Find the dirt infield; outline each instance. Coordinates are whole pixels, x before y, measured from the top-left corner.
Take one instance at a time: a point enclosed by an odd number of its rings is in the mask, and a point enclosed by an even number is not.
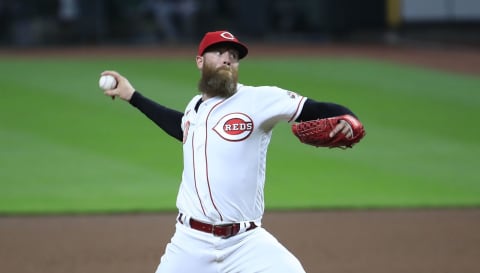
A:
[[[300,212],[269,212],[267,207],[263,225],[300,259],[308,273],[350,273],[480,273],[480,209],[396,210],[322,211]],[[13,273],[47,272],[52,273],[100,273],[154,272],[165,247],[174,231],[175,213],[152,214],[86,215],[74,216],[0,216],[0,272]],[[383,59],[478,76],[480,72],[480,52],[468,50],[455,51],[441,49],[397,48],[373,46],[325,46],[319,47],[305,46],[285,47],[272,49],[261,45],[255,45],[251,47],[251,58],[274,54],[357,56]],[[183,55],[190,56],[196,52],[190,48],[129,50],[108,48],[94,50],[88,49],[22,50],[0,49],[0,56],[17,55],[32,57],[38,56],[105,55],[137,55],[163,57]]]
[[[264,227],[270,231],[302,261],[307,272],[349,273],[347,272],[383,273],[480,273],[480,208],[470,210],[423,210],[397,211],[393,210],[361,211],[274,212],[267,213],[264,219]],[[61,273],[77,273],[94,272],[109,273],[154,272],[164,248],[174,231],[175,213],[158,214],[83,216],[21,217],[0,217],[0,271],[8,273],[34,273],[38,272]]]

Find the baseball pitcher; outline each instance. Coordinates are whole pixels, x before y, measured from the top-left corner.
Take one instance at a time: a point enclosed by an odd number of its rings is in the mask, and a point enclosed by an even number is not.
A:
[[[194,96],[182,112],[165,107],[147,98],[134,88],[125,77],[114,71],[104,71],[101,76],[113,76],[118,84],[103,92],[108,96],[121,98],[137,108],[168,134],[183,143],[183,171],[177,198],[178,215],[176,219],[176,231],[167,246],[156,271],[158,273],[186,272],[213,273],[239,272],[244,273],[261,272],[265,273],[296,272],[305,272],[300,262],[261,225],[264,212],[264,187],[267,150],[273,129],[278,122],[285,121],[292,124],[292,131],[301,142],[320,147],[335,147],[348,148],[358,142],[365,134],[362,124],[348,108],[334,103],[320,102],[302,96],[294,92],[273,86],[249,86],[238,83],[239,61],[248,55],[248,47],[228,31],[207,32],[199,44],[196,64],[201,74],[198,86],[200,93]]]

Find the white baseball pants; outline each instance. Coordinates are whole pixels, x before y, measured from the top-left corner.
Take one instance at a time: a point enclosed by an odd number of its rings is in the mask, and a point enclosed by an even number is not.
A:
[[[225,239],[201,231],[195,230],[177,222],[176,227],[176,231],[169,244],[167,244],[165,252],[155,273],[175,273],[184,272],[209,273],[305,273],[304,269],[296,257],[289,252],[277,239],[262,227],[258,227],[252,230],[238,234],[232,237]]]

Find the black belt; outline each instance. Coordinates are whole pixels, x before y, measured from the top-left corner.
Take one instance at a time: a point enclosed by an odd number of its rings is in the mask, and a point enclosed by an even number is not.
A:
[[[204,232],[212,234],[217,237],[228,238],[237,235],[240,231],[241,227],[241,223],[234,223],[228,224],[214,225],[206,223],[190,218],[189,222],[189,226],[193,229]],[[253,222],[249,222],[249,227],[244,231],[247,231],[255,229],[258,226]],[[182,220],[182,214],[180,213],[177,219],[180,223],[184,224]]]

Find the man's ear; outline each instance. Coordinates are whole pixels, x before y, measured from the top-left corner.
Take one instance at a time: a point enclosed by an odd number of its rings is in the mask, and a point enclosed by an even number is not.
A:
[[[204,57],[202,56],[196,56],[196,61],[197,67],[198,69],[202,69],[203,67],[204,61]]]

